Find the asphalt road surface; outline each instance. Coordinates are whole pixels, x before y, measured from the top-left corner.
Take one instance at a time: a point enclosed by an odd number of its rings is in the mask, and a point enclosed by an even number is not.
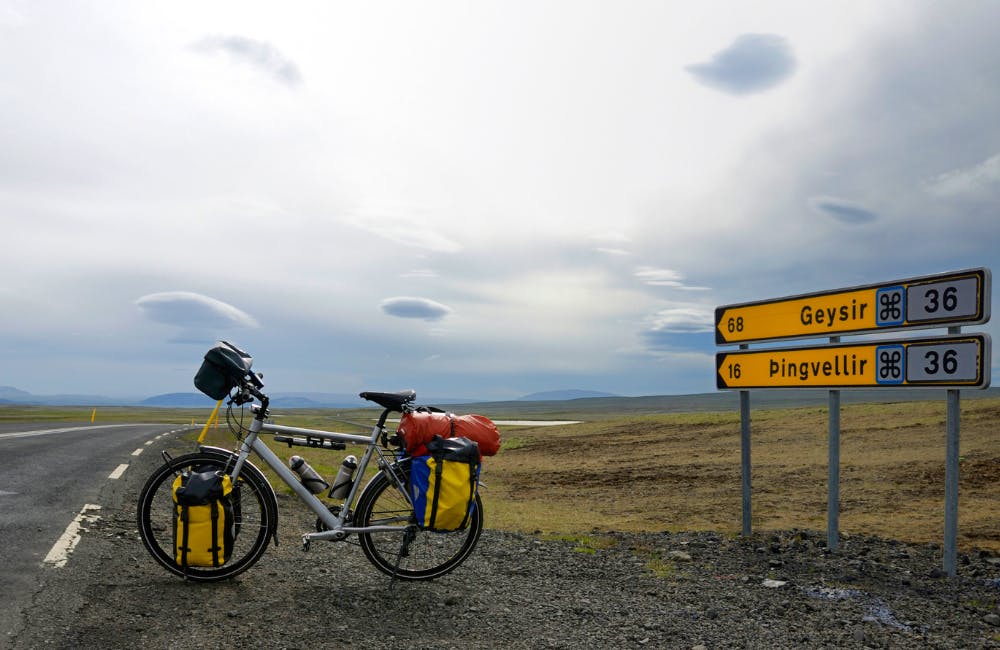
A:
[[[186,427],[159,424],[19,423],[0,423],[0,629],[9,635],[22,627],[24,609],[44,581],[45,572],[64,570],[81,528],[85,530],[89,519],[100,514],[99,493],[120,478],[157,437],[183,431]],[[5,645],[6,639],[0,639],[0,645]]]

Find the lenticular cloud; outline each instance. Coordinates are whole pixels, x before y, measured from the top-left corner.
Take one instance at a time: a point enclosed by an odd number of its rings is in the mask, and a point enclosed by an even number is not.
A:
[[[878,221],[878,214],[860,205],[845,200],[829,197],[815,197],[810,201],[814,209],[837,220],[842,223],[850,225],[858,225]]]
[[[796,60],[786,39],[780,36],[771,34],[744,34],[736,39],[729,47],[715,54],[710,61],[690,65],[685,68],[699,83],[733,95],[745,95],[764,91],[781,83],[791,76],[796,66]]]
[[[207,37],[193,45],[193,49],[206,54],[223,53],[227,54],[235,61],[247,64],[271,76],[275,80],[288,86],[295,86],[301,83],[302,77],[297,65],[268,43],[236,35],[216,35]]]
[[[185,328],[209,329],[248,328],[257,327],[257,322],[253,317],[234,306],[216,299],[200,294],[191,292],[176,291],[150,294],[137,299],[135,303],[142,313],[151,320],[160,323]]]
[[[424,298],[410,297],[396,297],[383,300],[380,306],[381,310],[388,315],[404,318],[410,318],[437,321],[452,313],[452,309],[438,302]]]

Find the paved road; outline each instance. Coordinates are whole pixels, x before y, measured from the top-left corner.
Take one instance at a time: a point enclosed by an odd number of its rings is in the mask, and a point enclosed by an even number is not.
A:
[[[77,526],[86,528],[88,518],[99,513],[99,494],[111,482],[117,480],[157,436],[178,432],[186,428],[175,425],[141,424],[95,425],[83,423],[1,423],[0,428],[0,630],[13,631],[22,626],[22,610],[44,581],[46,572],[62,570],[74,541],[72,533]]]

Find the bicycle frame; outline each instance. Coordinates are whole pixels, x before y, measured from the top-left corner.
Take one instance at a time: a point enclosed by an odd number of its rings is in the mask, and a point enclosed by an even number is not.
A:
[[[352,533],[385,532],[400,531],[402,527],[386,525],[358,527],[345,525],[351,506],[356,502],[364,473],[376,452],[381,460],[386,460],[378,445],[389,410],[384,411],[369,436],[285,426],[265,423],[261,414],[267,409],[263,406],[252,421],[248,433],[240,445],[236,463],[230,475],[234,483],[251,452],[256,453],[296,494],[318,517],[326,526],[328,530],[303,534],[303,543],[307,545],[311,540],[340,540]],[[365,445],[366,449],[356,468],[355,479],[339,513],[335,516],[324,502],[306,488],[298,478],[260,438],[261,432],[300,435],[338,442]],[[382,471],[388,471],[399,489],[406,495],[405,488],[396,474],[386,468]]]

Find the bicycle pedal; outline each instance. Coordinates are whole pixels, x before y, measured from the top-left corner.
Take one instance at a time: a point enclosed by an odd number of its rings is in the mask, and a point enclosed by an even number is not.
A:
[[[302,551],[307,553],[310,549],[311,541],[308,537],[303,537],[302,542]]]

